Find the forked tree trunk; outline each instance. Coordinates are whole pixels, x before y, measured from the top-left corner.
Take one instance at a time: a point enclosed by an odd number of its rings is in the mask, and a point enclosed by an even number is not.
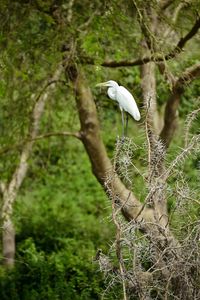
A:
[[[133,224],[137,223],[152,247],[154,255],[155,268],[157,268],[157,276],[161,277],[163,282],[167,284],[171,284],[171,265],[168,266],[168,261],[172,261],[176,262],[177,257],[181,258],[181,253],[180,246],[170,230],[167,215],[167,210],[165,194],[165,189],[159,187],[161,182],[154,181],[155,191],[151,190],[151,186],[149,193],[154,198],[151,207],[145,203],[141,203],[134,195],[122,182],[113,168],[112,164],[107,155],[105,147],[101,138],[96,108],[91,92],[82,71],[78,70],[75,66],[71,66],[67,71],[74,85],[77,105],[81,126],[81,139],[89,156],[94,174],[103,187],[113,203],[117,203],[119,208],[129,222],[133,221]],[[152,272],[148,272],[150,276],[152,276]]]
[[[100,134],[100,128],[96,108],[92,94],[82,71],[77,69],[73,64],[72,66],[66,70],[74,86],[76,97],[77,108],[81,125],[81,139],[88,154],[92,167],[93,172],[97,179],[101,184],[106,192],[112,198],[114,196],[121,206],[122,208],[122,212],[128,221],[137,218],[137,222],[143,218],[154,223],[154,217],[152,209],[143,206],[143,205],[135,196],[122,182],[113,167],[113,166],[107,154],[106,149]],[[114,195],[109,194],[114,190]]]

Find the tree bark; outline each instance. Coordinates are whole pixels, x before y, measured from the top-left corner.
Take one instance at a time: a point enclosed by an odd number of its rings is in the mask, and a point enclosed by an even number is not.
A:
[[[142,90],[144,105],[146,109],[146,119],[145,123],[146,129],[146,134],[148,149],[147,148],[148,156],[148,166],[149,164],[148,181],[149,193],[146,200],[154,209],[154,213],[156,217],[164,227],[167,226],[168,220],[167,206],[164,186],[165,184],[162,180],[162,173],[164,169],[163,163],[163,159],[165,152],[158,138],[158,133],[161,129],[160,124],[157,108],[156,95],[155,63],[149,63],[142,66],[141,74],[142,82],[141,86]],[[160,190],[157,186],[162,184],[163,188]]]
[[[3,226],[2,238],[3,254],[3,264],[8,267],[12,267],[14,265],[15,247],[15,230],[12,221],[9,216],[8,216],[6,220],[4,221]]]
[[[155,63],[151,62],[141,66],[141,80],[142,78],[141,85],[142,89],[143,99],[144,106],[148,115],[148,122],[155,134],[159,134],[162,128],[163,124],[162,120],[159,115],[158,108],[157,110],[156,89],[155,67]]]

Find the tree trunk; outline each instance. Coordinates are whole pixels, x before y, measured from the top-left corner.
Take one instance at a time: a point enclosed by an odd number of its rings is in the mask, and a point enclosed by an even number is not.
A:
[[[168,148],[170,144],[178,125],[178,109],[182,93],[182,92],[175,89],[174,89],[167,103],[165,110],[164,122],[164,126],[161,132],[160,136],[166,148]]]
[[[149,125],[155,134],[159,134],[161,131],[163,126],[163,122],[161,117],[160,116],[157,107],[156,92],[156,88],[155,67],[155,63],[151,62],[141,66],[141,79],[142,79],[141,83],[143,98],[144,107],[145,107],[149,117],[148,119]]]
[[[126,219],[136,225],[144,235],[149,242],[153,255],[151,258],[154,265],[150,272],[148,270],[149,276],[155,276],[155,283],[158,278],[162,279],[163,288],[175,289],[175,285],[172,279],[177,278],[176,282],[180,281],[180,285],[182,278],[176,275],[184,260],[181,247],[171,231],[169,227],[166,199],[166,193],[165,186],[162,181],[162,176],[160,181],[159,174],[154,174],[152,181],[149,185],[149,193],[143,204],[139,201],[131,191],[123,183],[120,179],[115,168],[109,159],[100,134],[100,129],[95,104],[89,87],[84,76],[83,72],[79,70],[76,66],[72,65],[67,70],[69,76],[74,86],[77,106],[81,127],[80,136],[91,162],[93,172],[97,179],[101,184],[111,200],[113,205],[116,209],[115,213],[122,212]],[[153,150],[156,155],[155,149],[160,141],[156,139],[154,139]],[[148,197],[153,199],[151,207],[147,202]]]
[[[14,265],[15,249],[15,233],[14,226],[12,220],[13,205],[16,199],[19,190],[24,180],[27,173],[28,167],[28,161],[32,152],[33,145],[38,133],[41,118],[44,111],[45,105],[48,99],[50,91],[55,88],[55,82],[59,77],[62,71],[62,65],[60,65],[52,78],[52,82],[51,86],[48,82],[44,92],[38,97],[33,110],[28,137],[28,139],[25,144],[23,148],[20,156],[19,163],[14,172],[10,181],[7,185],[0,185],[4,187],[1,190],[3,202],[1,213],[2,220],[3,226],[2,242],[3,252],[3,262],[6,267],[11,267]]]
[[[11,218],[6,219],[8,220],[4,220],[3,224],[2,241],[3,263],[4,265],[9,268],[14,266],[15,252],[15,233],[14,226],[12,222]]]
[[[82,71],[78,70],[75,66],[71,66],[67,71],[70,78],[74,85],[77,108],[81,125],[81,139],[88,154],[92,167],[93,173],[104,189],[109,196],[111,198],[118,202],[126,219],[130,221],[137,218],[137,222],[143,218],[149,220],[154,221],[154,216],[151,209],[143,206],[142,204],[135,196],[122,182],[113,168],[112,164],[108,156],[100,134],[100,128],[95,104],[90,90],[85,79]]]

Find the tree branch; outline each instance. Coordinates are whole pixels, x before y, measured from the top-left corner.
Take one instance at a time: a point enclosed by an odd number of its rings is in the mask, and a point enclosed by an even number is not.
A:
[[[191,112],[187,117],[187,119],[185,123],[186,124],[185,129],[185,149],[188,145],[189,141],[189,132],[191,128],[192,123],[200,112],[200,106],[199,108]],[[200,101],[200,97],[199,96],[197,100]]]
[[[34,141],[50,137],[57,136],[69,136],[74,137],[78,139],[81,139],[81,133],[79,132],[73,132],[62,131],[58,132],[49,132],[45,134],[39,135],[37,136],[33,139],[31,140],[35,140]]]
[[[162,1],[160,6],[161,10],[165,10],[166,9],[175,1],[173,0],[166,0]]]
[[[200,76],[200,63],[186,69],[182,74],[175,82],[173,87],[172,92],[167,102],[167,104],[165,110],[164,122],[164,126],[161,132],[160,136],[166,147],[167,148],[168,148],[173,137],[175,131],[177,127],[177,116],[178,116],[177,112],[181,99],[181,97],[184,91],[184,88],[195,79]]]
[[[165,60],[171,59],[171,58],[175,57],[176,54],[180,53],[183,49],[183,48],[187,42],[188,41],[197,33],[200,27],[200,19],[199,17],[197,18],[195,23],[191,29],[184,37],[180,39],[176,47],[169,54],[165,56]]]
[[[174,10],[172,17],[172,23],[174,27],[175,25],[175,24],[179,15],[179,14],[181,10],[186,4],[185,2],[180,2],[182,3],[179,3],[177,7]],[[171,32],[173,31],[171,27],[170,29],[169,25],[166,30],[163,33],[163,37],[164,39],[168,37]],[[170,16],[171,18],[171,14],[170,12]]]
[[[51,83],[58,80],[62,71],[62,65],[59,66],[52,78],[52,80],[46,86],[45,92],[39,96],[33,110],[31,124],[28,135],[29,137],[25,144],[23,148],[20,156],[18,165],[15,170],[10,181],[7,185],[3,193],[3,204],[1,213],[3,222],[3,253],[4,261],[5,265],[9,266],[13,266],[14,262],[15,248],[15,241],[14,243],[15,234],[14,227],[12,223],[11,216],[12,216],[13,204],[17,196],[18,191],[26,175],[28,168],[28,161],[31,154],[34,141],[38,134],[40,121],[47,101],[50,93],[54,88],[56,83]]]
[[[32,151],[33,144],[39,130],[39,126],[40,122],[45,106],[45,105],[48,100],[50,92],[54,89],[55,83],[59,81],[58,79],[62,71],[62,64],[59,65],[51,80],[48,80],[44,86],[44,87],[35,100],[35,103],[32,114],[32,119],[30,122],[31,125],[29,129],[28,138],[23,144],[23,146],[17,167],[13,173],[10,181],[5,183],[3,182],[0,183],[0,187],[2,199],[1,215],[2,221],[2,242],[3,262],[6,267],[11,267],[14,265],[15,249],[15,231],[12,219],[13,204],[17,196],[18,190],[19,190],[26,175],[28,168],[28,161]]]
[[[79,132],[73,132],[61,131],[59,132],[50,132],[40,135],[37,136],[33,139],[27,138],[27,139],[20,142],[16,144],[9,147],[9,146],[4,148],[0,150],[0,155],[2,155],[2,154],[12,150],[23,146],[24,144],[25,143],[38,140],[45,138],[51,137],[54,136],[70,136],[74,137],[78,139],[81,139],[81,133]]]
[[[184,71],[183,72],[181,76],[176,80],[175,85],[175,86],[179,87],[183,87],[188,84],[192,81],[199,77],[200,77],[200,63],[198,63],[188,68]]]
[[[6,184],[2,181],[0,181],[0,194],[3,195],[6,189]]]
[[[184,37],[180,39],[176,46],[167,54],[165,55],[157,54],[153,54],[149,56],[144,57],[133,60],[124,60],[118,61],[108,60],[101,63],[101,66],[106,67],[114,68],[119,67],[128,67],[146,64],[147,63],[151,61],[158,62],[169,60],[173,58],[183,50],[183,48],[188,41],[197,33],[200,27],[200,19],[198,16],[195,23],[191,29]],[[94,65],[96,61],[92,58],[86,57],[82,59],[84,63]]]

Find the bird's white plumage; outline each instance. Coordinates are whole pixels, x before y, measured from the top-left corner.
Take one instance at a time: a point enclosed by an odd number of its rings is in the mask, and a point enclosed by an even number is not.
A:
[[[141,117],[140,118],[140,113],[136,103],[132,95],[127,89],[122,86],[119,86],[117,82],[111,80],[106,82],[98,84],[97,86],[107,86],[108,88],[108,96],[113,100],[117,101],[119,104],[120,110],[123,111],[123,110],[127,112],[137,121],[139,121]]]
[[[117,91],[117,100],[119,104],[120,108],[124,109],[127,112],[137,121],[141,120],[140,119],[140,113],[136,103],[132,95],[127,89],[122,86],[118,86]]]
[[[104,82],[96,85],[99,86],[104,86],[108,87],[108,91],[107,92],[109,97],[113,100],[118,102],[121,111],[122,119],[123,131],[122,135],[124,139],[125,132],[124,127],[124,115],[123,111],[125,111],[129,113],[136,121],[139,121],[141,117],[140,118],[140,113],[136,103],[132,95],[127,89],[122,86],[119,86],[117,82],[111,80],[106,82]],[[126,132],[127,134],[128,117],[126,119]]]

